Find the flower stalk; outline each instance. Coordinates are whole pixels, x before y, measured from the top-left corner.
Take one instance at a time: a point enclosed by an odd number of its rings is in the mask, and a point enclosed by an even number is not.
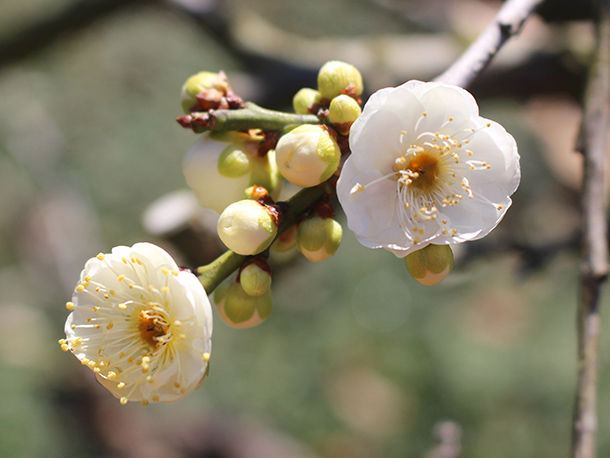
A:
[[[250,129],[259,129],[265,131],[280,131],[289,126],[295,126],[303,124],[319,124],[320,120],[316,115],[294,114],[276,111],[263,108],[251,102],[247,102],[244,108],[236,109],[209,110],[208,112],[195,112],[175,119],[182,127],[190,128],[196,133],[202,133],[209,130],[218,131],[244,131]]]
[[[331,186],[326,182],[319,186],[310,188],[303,189],[285,202],[280,204],[282,211],[283,218],[278,228],[276,238],[278,237],[291,226],[304,214],[325,194],[332,192]],[[196,272],[207,293],[210,294],[230,275],[241,266],[248,257],[228,250],[214,261],[207,265],[197,268]]]

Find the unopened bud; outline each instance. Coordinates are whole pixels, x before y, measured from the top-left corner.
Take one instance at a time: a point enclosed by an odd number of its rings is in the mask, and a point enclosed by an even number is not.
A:
[[[230,88],[230,86],[224,74],[215,73],[203,71],[189,77],[184,84],[181,91],[181,105],[185,113],[189,113],[191,108],[197,103],[197,95],[203,91],[213,89],[217,91],[222,95],[225,95]]]
[[[260,296],[266,293],[270,289],[272,280],[269,267],[265,262],[262,266],[256,262],[252,262],[242,269],[239,275],[239,280],[244,291],[247,294],[251,296]]]
[[[276,148],[276,161],[282,175],[290,182],[303,188],[315,186],[329,179],[338,168],[341,156],[341,149],[325,127],[314,125],[301,125],[280,138]]]
[[[363,83],[361,74],[354,66],[340,61],[330,61],[323,65],[318,74],[318,89],[324,99],[331,100],[340,94],[351,86],[350,95],[359,96],[363,90]]]
[[[268,207],[254,200],[241,200],[230,205],[223,211],[218,220],[217,229],[221,241],[230,249],[239,255],[250,255],[257,254],[265,250],[271,244],[277,233],[277,226],[276,219]]]
[[[247,328],[255,326],[267,319],[270,315],[273,307],[273,301],[270,289],[259,296],[252,296],[247,294],[239,283],[233,281],[220,286],[214,291],[213,298],[218,312],[223,321],[232,327],[241,328]]]
[[[338,131],[343,135],[347,135],[353,122],[359,117],[362,111],[360,106],[356,100],[349,96],[342,94],[332,99],[330,104],[328,117],[336,129]]]
[[[228,145],[221,153],[218,159],[217,165],[220,175],[229,178],[238,178],[246,174],[250,171],[251,167],[250,159],[246,151],[238,145]]]
[[[449,245],[429,245],[406,256],[405,261],[407,269],[411,276],[420,283],[429,286],[435,285],[442,281],[449,274],[453,267],[454,263],[453,253]]]
[[[300,114],[310,114],[309,108],[315,105],[320,103],[321,95],[319,91],[309,88],[302,88],[297,92],[293,98],[293,106],[295,113]]]
[[[339,247],[342,237],[342,228],[340,224],[332,218],[323,218],[319,216],[313,216],[302,221],[299,225],[297,235],[297,242],[299,250],[310,260],[314,262],[323,261],[335,253]]]

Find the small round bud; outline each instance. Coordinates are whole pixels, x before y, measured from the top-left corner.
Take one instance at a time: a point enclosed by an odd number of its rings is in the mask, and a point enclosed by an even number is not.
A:
[[[260,296],[266,293],[270,289],[272,280],[270,270],[267,265],[267,269],[263,268],[255,262],[249,264],[240,271],[239,280],[244,291],[247,294],[251,296]]]
[[[277,233],[277,226],[276,219],[265,205],[253,200],[241,200],[230,205],[223,211],[218,220],[217,229],[220,239],[228,248],[241,255],[250,255],[257,254],[263,251],[271,244]]]
[[[329,119],[333,124],[337,131],[343,135],[347,135],[353,122],[359,117],[362,111],[360,106],[356,100],[349,96],[342,94],[332,99],[329,108]]]
[[[301,125],[279,139],[276,149],[276,160],[281,174],[290,182],[303,188],[315,186],[329,179],[338,168],[341,156],[341,149],[325,127],[314,125]]]
[[[270,315],[273,307],[273,301],[270,289],[259,296],[252,296],[247,294],[239,283],[233,281],[226,284],[220,285],[214,292],[213,299],[221,319],[230,326],[238,328],[247,328],[255,326],[267,319]]]
[[[454,263],[453,253],[449,245],[429,245],[406,256],[405,261],[407,269],[411,276],[421,284],[429,286],[435,285],[442,281],[449,274],[453,267]]]
[[[231,88],[224,74],[203,71],[189,77],[184,84],[181,91],[181,105],[185,113],[188,114],[190,110],[197,102],[196,96],[203,91],[212,89],[218,91],[222,97]]]
[[[229,178],[238,178],[246,174],[250,171],[251,167],[250,159],[246,151],[237,145],[228,145],[221,153],[218,159],[217,165],[218,171],[222,176]]]
[[[312,261],[315,262],[323,261],[335,253],[339,247],[342,237],[342,228],[340,224],[332,218],[323,218],[319,216],[313,216],[301,222],[298,228],[297,237],[297,245],[302,254]]]
[[[321,95],[319,91],[309,88],[302,88],[297,92],[293,98],[293,106],[295,113],[300,114],[311,114],[309,108],[315,105],[320,103]]]
[[[217,166],[220,155],[226,147],[225,143],[213,140],[214,136],[204,133],[190,148],[184,160],[183,171],[188,185],[193,189],[200,206],[211,209],[220,213],[230,204],[244,198],[243,191],[249,185],[250,176],[246,174],[238,178],[228,178],[220,174]]]
[[[359,96],[363,90],[363,83],[361,74],[354,66],[340,61],[330,61],[323,65],[318,74],[318,89],[323,98],[330,100],[339,95],[351,85],[353,88],[353,96]]]

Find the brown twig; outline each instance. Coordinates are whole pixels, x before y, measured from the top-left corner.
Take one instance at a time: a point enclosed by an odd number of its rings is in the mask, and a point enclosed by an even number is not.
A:
[[[489,63],[506,41],[514,35],[518,34],[527,18],[531,15],[534,10],[543,0],[507,0],[483,33],[477,38],[449,69],[437,77],[435,81],[445,81],[466,88]]]
[[[579,344],[577,389],[573,417],[572,444],[572,457],[577,458],[592,458],[596,456],[596,438],[597,422],[596,405],[597,399],[598,349],[600,326],[599,303],[602,283],[608,275],[608,257],[607,226],[608,216],[606,208],[604,182],[605,156],[608,127],[610,123],[610,0],[599,1],[600,8],[597,25],[597,45],[591,68],[584,104],[584,110],[581,129],[576,149],[584,155],[584,173],[582,189],[582,219],[583,241],[581,272],[580,301],[578,315],[578,330]]]

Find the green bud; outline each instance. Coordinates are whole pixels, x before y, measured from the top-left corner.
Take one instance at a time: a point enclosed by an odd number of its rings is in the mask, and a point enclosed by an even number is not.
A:
[[[241,200],[230,205],[223,211],[218,220],[217,229],[220,239],[228,248],[241,255],[250,255],[257,254],[265,250],[273,241],[277,233],[277,226],[276,219],[264,204],[253,200]]]
[[[300,114],[310,114],[309,108],[313,105],[320,103],[321,98],[321,94],[316,90],[309,88],[302,88],[297,92],[293,98],[293,106],[295,113]]]
[[[363,83],[361,74],[354,66],[340,61],[330,61],[323,65],[318,74],[318,89],[322,97],[326,99],[331,100],[340,94],[352,84],[353,89],[353,94],[349,95],[359,96],[363,90]]]
[[[340,133],[344,135],[348,134],[351,126],[355,120],[359,117],[362,111],[360,106],[356,100],[349,96],[342,94],[332,99],[329,108],[329,119]]]
[[[429,286],[435,285],[447,277],[454,265],[454,260],[452,251],[450,245],[429,245],[406,256],[405,261],[407,269],[411,276],[421,284]]]
[[[323,218],[319,216],[314,216],[300,222],[297,233],[297,244],[300,251],[304,255],[310,260],[314,262],[323,261],[335,253],[339,247],[342,237],[342,227],[338,222],[331,218]]]
[[[215,290],[213,297],[219,315],[224,322],[233,327],[240,328],[247,328],[255,326],[267,319],[270,315],[273,307],[273,301],[270,289],[259,296],[252,296],[247,294],[240,283],[232,281],[227,284],[223,284]]]
[[[271,287],[272,278],[268,270],[262,268],[254,262],[249,264],[241,270],[239,277],[242,288],[249,296],[260,296],[266,293]]]
[[[303,188],[315,186],[329,179],[338,168],[341,157],[341,149],[325,127],[314,125],[301,125],[280,138],[276,147],[276,160],[281,174],[290,182]]]
[[[221,175],[228,178],[238,178],[248,173],[251,168],[251,164],[250,159],[245,150],[235,145],[228,145],[221,153],[218,159],[217,167],[220,174]]]
[[[204,90],[214,89],[218,91],[221,95],[225,95],[230,88],[230,86],[224,74],[215,73],[203,71],[189,77],[184,84],[181,91],[181,104],[182,108],[187,115],[190,111],[190,108],[197,103],[196,96]]]

